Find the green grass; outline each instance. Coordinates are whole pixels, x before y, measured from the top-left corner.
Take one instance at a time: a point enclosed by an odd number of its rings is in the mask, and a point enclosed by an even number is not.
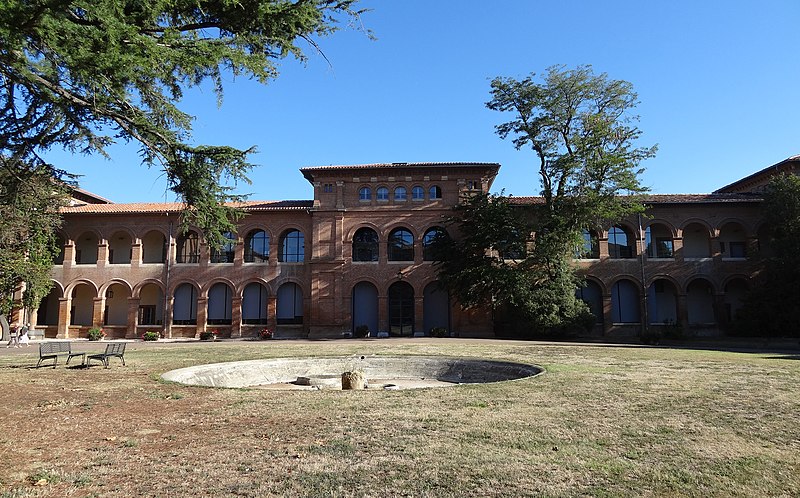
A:
[[[130,344],[125,367],[78,369],[27,369],[36,362],[35,354],[0,356],[0,401],[8,422],[25,428],[0,434],[0,451],[7,465],[0,467],[0,483],[8,496],[76,495],[363,496],[796,496],[800,495],[800,360],[797,355],[753,354],[673,349],[559,345],[527,342],[424,339],[414,342],[374,341]],[[340,391],[296,392],[188,387],[159,380],[159,374],[170,369],[204,363],[274,357],[348,355],[352,354],[424,354],[479,357],[534,363],[546,367],[546,375],[519,381],[424,390],[344,392]],[[34,476],[44,476],[48,484],[33,487]]]

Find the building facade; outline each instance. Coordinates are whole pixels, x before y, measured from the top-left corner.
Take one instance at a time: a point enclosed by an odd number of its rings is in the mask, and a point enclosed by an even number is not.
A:
[[[28,310],[29,320],[48,337],[82,338],[91,327],[103,327],[110,337],[139,337],[146,331],[158,331],[165,337],[198,337],[202,331],[215,330],[223,337],[255,337],[264,327],[274,331],[277,337],[340,337],[352,334],[357,326],[366,325],[372,333],[387,332],[392,335],[425,335],[438,326],[461,336],[493,336],[493,321],[489,310],[463,310],[437,283],[436,272],[427,249],[463,193],[488,192],[500,166],[495,163],[395,163],[303,168],[300,173],[314,186],[314,198],[309,201],[245,202],[246,214],[222,250],[210,250],[198,229],[179,233],[180,204],[159,203],[117,204],[84,192],[64,211],[63,250],[52,270],[54,287],[36,310]],[[793,171],[800,163],[798,155],[707,195],[649,195],[646,214],[604,227],[587,227],[584,246],[575,259],[588,284],[578,291],[597,318],[597,335],[633,334],[646,325],[680,326],[699,334],[720,334],[732,320],[759,266],[750,256],[768,251],[766,229],[761,221],[759,190],[774,172]],[[514,198],[521,207],[538,201],[534,198]]]

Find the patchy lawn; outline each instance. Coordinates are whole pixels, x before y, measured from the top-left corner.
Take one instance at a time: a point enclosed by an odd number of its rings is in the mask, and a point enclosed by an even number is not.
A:
[[[674,349],[543,344],[530,342],[442,339],[416,339],[412,341],[370,340],[128,344],[125,368],[112,359],[112,369],[32,368],[38,358],[36,348],[20,353],[0,352],[0,405],[5,430],[0,435],[0,488],[6,496],[168,496],[191,495],[250,496],[276,495],[367,496],[576,496],[589,495],[800,496],[800,355],[736,353]],[[271,357],[342,355],[351,354],[415,354],[481,357],[534,363],[546,367],[546,375],[512,382],[405,391],[282,391],[186,387],[161,381],[158,376],[167,370],[196,364]]]

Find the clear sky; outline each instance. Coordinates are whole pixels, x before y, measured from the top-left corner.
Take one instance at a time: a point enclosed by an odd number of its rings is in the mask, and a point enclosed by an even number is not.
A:
[[[503,165],[492,189],[516,195],[537,195],[540,189],[531,150],[517,151],[494,133],[494,126],[510,118],[485,108],[493,76],[524,77],[531,72],[543,73],[549,66],[591,64],[595,72],[630,81],[638,93],[643,145],[659,144],[657,158],[646,161],[643,182],[656,193],[706,193],[800,152],[800,1],[794,0],[555,1],[517,0],[362,0],[362,6],[371,9],[361,20],[378,38],[372,41],[356,30],[346,29],[319,41],[327,60],[309,49],[310,61],[305,66],[292,59],[281,62],[281,77],[264,87],[244,78],[229,81],[221,109],[209,89],[189,92],[180,107],[196,116],[194,142],[259,148],[252,161],[260,165],[250,176],[254,184],[240,188],[255,200],[311,199],[313,189],[297,170],[305,166],[386,162],[497,162]],[[64,168],[83,175],[80,187],[117,202],[174,201],[160,172],[140,166],[136,143],[112,147],[113,160],[53,153],[48,157]]]

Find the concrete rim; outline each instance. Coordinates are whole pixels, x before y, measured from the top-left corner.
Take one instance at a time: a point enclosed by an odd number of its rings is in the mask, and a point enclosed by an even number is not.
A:
[[[294,383],[299,377],[320,376],[338,376],[347,371],[362,370],[368,379],[430,380],[451,385],[499,382],[532,377],[543,373],[544,369],[536,365],[500,360],[464,357],[430,356],[388,356],[354,355],[341,357],[306,357],[261,359],[199,365],[168,371],[161,376],[165,380],[189,385],[230,388],[244,388],[271,385]],[[432,387],[432,385],[421,385],[418,387]]]

